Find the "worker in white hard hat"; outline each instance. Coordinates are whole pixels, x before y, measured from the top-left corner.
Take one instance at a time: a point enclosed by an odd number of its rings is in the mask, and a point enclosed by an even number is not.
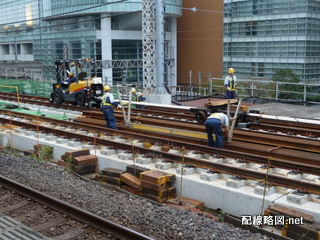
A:
[[[105,93],[102,97],[101,102],[101,107],[104,117],[104,118],[106,121],[106,127],[109,128],[113,129],[117,129],[116,119],[114,115],[114,107],[121,108],[121,105],[114,101],[114,97],[111,91],[111,87],[109,85],[105,85],[103,89]]]
[[[224,81],[224,85],[226,89],[226,98],[229,99],[233,99],[237,97],[237,89],[236,91],[237,83],[237,78],[234,73],[236,71],[232,68],[229,68],[228,71],[228,75],[225,79]]]
[[[77,69],[76,62],[71,62],[70,66],[71,68],[70,69],[70,73],[72,73],[74,77],[77,77]]]

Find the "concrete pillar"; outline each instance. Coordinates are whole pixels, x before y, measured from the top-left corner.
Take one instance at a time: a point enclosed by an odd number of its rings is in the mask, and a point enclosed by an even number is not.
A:
[[[112,37],[111,22],[111,18],[109,14],[101,14],[101,36],[102,60],[112,60]],[[102,69],[102,75],[103,83],[112,86],[113,84],[112,72],[112,68]]]

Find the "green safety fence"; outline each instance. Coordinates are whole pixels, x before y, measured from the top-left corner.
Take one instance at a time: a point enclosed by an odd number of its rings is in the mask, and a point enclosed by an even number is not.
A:
[[[51,92],[52,92],[52,82],[47,82],[35,81],[23,79],[1,79],[0,77],[0,85],[5,86],[11,86],[18,87],[19,93],[22,94],[27,94],[46,97],[49,97]],[[0,87],[0,91],[3,92],[15,92],[15,90],[8,88],[4,87]]]

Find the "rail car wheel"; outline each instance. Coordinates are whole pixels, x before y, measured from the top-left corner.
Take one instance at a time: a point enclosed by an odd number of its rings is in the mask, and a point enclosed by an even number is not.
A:
[[[54,91],[53,96],[53,101],[55,104],[59,104],[60,105],[63,101],[63,95],[62,91],[57,89],[57,90]]]
[[[77,105],[82,106],[86,105],[85,104],[85,96],[83,94],[79,93],[78,95],[77,93],[75,100]]]
[[[207,116],[206,112],[202,111],[198,112],[195,114],[195,119],[198,124],[202,124],[206,121],[207,117]]]

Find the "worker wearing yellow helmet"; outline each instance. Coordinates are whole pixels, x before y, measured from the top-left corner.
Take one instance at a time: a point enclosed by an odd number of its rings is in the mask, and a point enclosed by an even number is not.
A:
[[[103,89],[105,93],[102,97],[101,105],[101,109],[103,113],[104,118],[106,121],[106,127],[109,128],[113,129],[117,129],[116,119],[114,115],[114,107],[121,108],[121,105],[114,101],[114,97],[111,91],[111,87],[109,85],[105,85]]]
[[[237,78],[234,73],[236,71],[232,68],[229,68],[228,71],[228,75],[225,79],[224,81],[224,85],[226,89],[226,98],[229,99],[233,99],[237,97],[237,89],[236,91],[237,83]]]

